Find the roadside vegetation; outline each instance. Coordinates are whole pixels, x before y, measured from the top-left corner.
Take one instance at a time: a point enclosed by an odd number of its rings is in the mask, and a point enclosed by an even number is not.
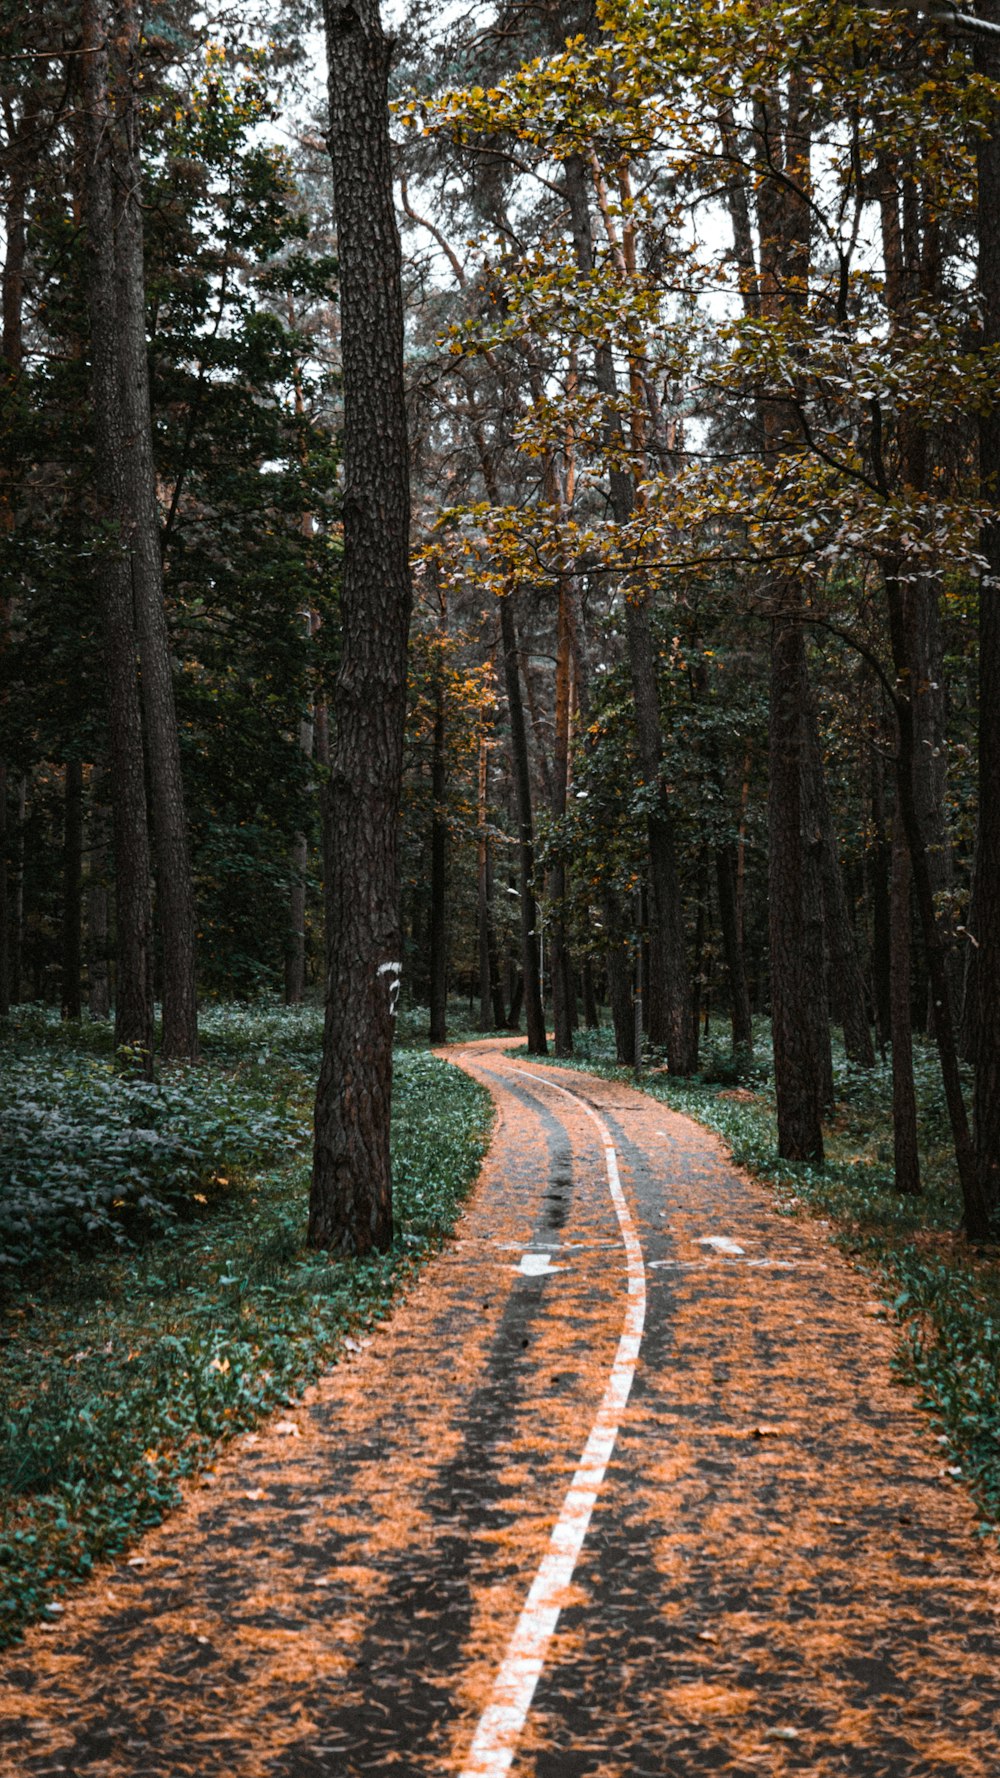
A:
[[[393,1126],[396,1237],[390,1252],[357,1262],[305,1248],[311,1108],[323,1019],[317,1008],[224,1007],[210,1010],[203,1021],[204,1066],[162,1072],[156,1083],[121,1075],[104,1026],[60,1023],[57,1013],[29,1007],[14,1012],[0,1050],[6,1087],[0,1127],[0,1343],[0,1646],[10,1643],[31,1618],[58,1615],[60,1594],[102,1558],[119,1554],[176,1501],[181,1480],[208,1466],[219,1445],[298,1393],[350,1340],[384,1314],[393,1294],[449,1232],[487,1144],[489,1096],[464,1075],[414,1046],[397,1054]]]
[[[736,1162],[773,1188],[781,1214],[806,1213],[829,1224],[835,1244],[870,1275],[898,1332],[896,1372],[914,1387],[942,1442],[942,1466],[966,1483],[982,1516],[984,1533],[1000,1533],[1000,1248],[969,1244],[956,1230],[962,1211],[937,1058],[930,1044],[916,1043],[914,1061],[923,1192],[916,1197],[894,1189],[891,1059],[864,1070],[846,1061],[841,1047],[834,1045],[835,1102],[829,1120],[824,1164],[795,1164],[778,1157],[768,1027],[760,1021],[755,1029],[755,1067],[741,1075],[725,1046],[703,1045],[699,1075],[675,1081],[660,1067],[643,1068],[640,1088],[721,1135]],[[636,1084],[633,1071],[616,1065],[613,1032],[603,1027],[574,1034],[574,1058],[559,1064]]]

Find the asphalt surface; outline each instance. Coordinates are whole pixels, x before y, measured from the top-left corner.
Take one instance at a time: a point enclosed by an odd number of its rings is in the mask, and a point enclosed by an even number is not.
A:
[[[706,1773],[998,1778],[1000,1767],[997,1564],[975,1539],[973,1512],[911,1397],[891,1380],[891,1337],[864,1282],[831,1248],[824,1228],[775,1214],[764,1190],[734,1171],[712,1136],[621,1085],[507,1056],[502,1039],[449,1052],[494,1091],[501,1118],[481,1180],[452,1242],[368,1343],[286,1413],[238,1444],[133,1558],[79,1590],[57,1626],[39,1626],[0,1669],[0,1774],[119,1778],[368,1778],[368,1774],[596,1778],[671,1778]],[[536,1579],[574,1514],[586,1531],[549,1618],[532,1620],[543,1650],[525,1708],[508,1712],[507,1743],[482,1754],[482,1726],[513,1670],[508,1655]],[[630,1268],[596,1112],[610,1136],[641,1261],[645,1311],[637,1362],[614,1397],[615,1441],[583,1519],[576,1470],[622,1364]]]

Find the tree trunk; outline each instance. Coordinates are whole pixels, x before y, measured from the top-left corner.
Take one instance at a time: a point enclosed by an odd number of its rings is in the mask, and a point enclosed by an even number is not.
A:
[[[8,853],[12,866],[12,889],[10,897],[9,965],[8,985],[10,1005],[20,1004],[22,999],[22,970],[24,927],[25,848],[28,782],[27,775],[22,772],[17,776],[17,793],[14,802],[14,826],[13,839],[8,841]]]
[[[1000,1201],[1000,402],[995,397],[980,415],[979,432],[981,493],[991,508],[989,523],[985,526],[981,545],[989,566],[981,581],[979,631],[979,821],[975,874],[976,955],[975,1082],[974,1106],[976,1157],[984,1200],[991,1213]],[[1000,105],[993,104],[989,114],[989,133],[978,137],[979,211],[979,280],[983,317],[983,347],[995,351],[1000,343]],[[995,39],[976,38],[976,64],[980,71],[1000,80],[1000,46]],[[982,15],[995,24],[1000,23],[1000,0],[983,0]]]
[[[116,297],[117,356],[123,433],[128,445],[121,466],[123,482],[122,538],[128,548],[139,655],[156,863],[157,913],[163,948],[162,1053],[167,1058],[194,1060],[198,1053],[195,951],[196,922],[169,640],[164,603],[163,573],[153,445],[146,332],[139,91],[142,22],[140,0],[115,0],[113,68],[113,109],[108,118],[115,185],[112,202]]]
[[[594,971],[592,959],[588,956],[584,958],[582,969],[582,982],[585,1026],[589,1030],[599,1029],[600,1021],[594,979]]]
[[[290,854],[291,880],[289,895],[289,928],[286,943],[284,997],[287,1005],[301,1004],[304,1000],[306,981],[306,934],[307,884],[309,851],[307,834],[300,830],[294,836]],[[311,705],[302,717],[299,726],[299,749],[308,765],[314,757],[316,740],[315,706]],[[306,615],[306,633],[311,644],[319,629],[319,614],[311,609]]]
[[[61,999],[63,1020],[79,1020],[82,1012],[81,987],[82,937],[83,829],[83,768],[80,760],[70,760],[65,765],[64,820]]]
[[[620,899],[612,890],[606,889],[602,896],[602,911],[605,934],[604,956],[607,969],[609,998],[616,1043],[617,1060],[622,1065],[634,1067],[636,1060],[636,1027],[632,978],[633,972],[631,950]]]
[[[707,1005],[708,985],[705,970],[705,953],[709,916],[710,888],[710,852],[706,842],[700,847],[696,882],[696,916],[691,975],[692,985],[691,1020],[694,1034],[695,1060],[697,1064],[700,1021],[703,1004]]]
[[[802,787],[802,865],[805,975],[810,985],[807,1006],[812,1028],[812,1049],[816,1059],[821,1089],[821,1106],[830,1109],[834,1101],[827,938],[822,877],[822,829],[817,798],[817,782],[810,766],[808,738],[808,704],[803,716],[805,733],[802,761],[803,780]]]
[[[335,838],[328,891],[329,957],[323,1056],[317,1092],[309,1236],[311,1245],[352,1254],[388,1248],[393,1234],[390,1140],[393,1023],[402,972],[397,843],[407,682],[407,645],[410,610],[408,449],[403,367],[403,325],[399,239],[395,219],[387,104],[389,57],[376,0],[326,0],[325,19],[329,69],[331,156],[338,237],[344,412],[344,544],[341,601],[342,638],[335,697],[336,724],[330,775],[330,832]]]
[[[802,802],[806,675],[805,647],[795,592],[784,590],[785,610],[774,619],[772,629],[769,769],[769,909],[772,1021],[779,1155],[792,1161],[823,1160],[821,1123],[823,1084],[820,1058],[815,1054],[814,983],[809,978],[806,963]]]
[[[506,1017],[497,953],[493,905],[493,887],[488,824],[488,797],[489,751],[484,733],[480,738],[478,779],[477,890],[477,940],[480,999],[480,1026],[483,1030],[504,1028]]]
[[[911,998],[911,870],[902,821],[898,817],[894,824],[892,859],[890,986],[892,1064],[894,1167],[896,1190],[903,1194],[916,1195],[921,1191],[917,1133],[917,1112],[913,1069]]]
[[[152,1071],[153,1032],[151,879],[144,768],[143,724],[136,664],[138,650],[133,596],[132,525],[126,459],[132,444],[126,426],[119,367],[118,284],[114,252],[117,173],[113,151],[108,40],[110,26],[106,0],[83,0],[83,87],[85,104],[87,293],[90,323],[92,395],[95,439],[95,500],[106,533],[98,560],[98,586],[101,609],[108,694],[109,754],[114,835],[117,953],[114,1043],[138,1054],[147,1073]]]
[[[2,364],[2,395],[13,404],[23,364],[23,333],[22,326],[26,232],[26,190],[24,178],[16,157],[9,173],[4,209],[5,246],[2,279],[2,326],[0,330],[0,360]],[[12,873],[8,856],[8,828],[7,807],[9,777],[6,759],[0,759],[0,1017],[8,1016],[11,999],[13,916],[11,905]],[[13,484],[17,476],[17,428],[7,426],[0,466],[0,538],[11,539],[15,523]],[[9,647],[10,601],[0,598],[0,653]]]
[[[87,877],[86,900],[88,1007],[90,1018],[105,1020],[112,1009],[109,974],[108,819],[102,799],[104,772],[96,766],[92,769],[89,815],[87,826]]]
[[[914,760],[915,736],[911,690],[911,663],[914,657],[905,587],[887,566],[884,572],[894,668],[897,676],[896,707],[899,740],[896,770],[897,808],[904,824],[935,1013],[934,1027],[963,1200],[963,1222],[970,1239],[986,1239],[990,1222],[988,1204],[972,1142],[962,1090],[951,1009],[946,950],[938,927],[930,872],[914,794]]]
[[[879,1043],[884,1046],[890,1035],[890,850],[886,836],[884,769],[880,754],[873,748],[871,763],[871,797],[873,842],[869,850],[868,865],[872,907],[872,986]]]
[[[518,1032],[520,1028],[520,1020],[524,994],[524,980],[523,971],[519,970],[516,974],[510,996],[510,1004],[507,1019],[507,1028],[514,1032]]]
[[[847,1058],[865,1069],[874,1066],[875,1055],[867,1014],[864,981],[851,926],[836,835],[829,806],[818,726],[814,707],[810,706],[807,715],[808,751],[813,803],[818,824],[824,922],[831,979],[836,997],[836,1009],[843,1031]]]
[[[432,749],[432,787],[431,864],[429,937],[430,1015],[429,1036],[432,1043],[444,1044],[447,1040],[446,1015],[447,989],[447,825],[445,805],[447,766],[445,746],[445,719],[443,689],[439,678],[435,688],[434,719]]]
[[[8,791],[8,773],[6,763],[0,759],[0,1018],[8,1018],[10,1007],[10,875],[8,853],[8,824],[7,813]]]
[[[722,940],[729,985],[733,1057],[750,1063],[753,1053],[753,1037],[751,1007],[745,968],[741,935],[738,928],[736,893],[736,846],[731,842],[717,849],[715,858],[717,893]]]
[[[650,965],[649,1040],[666,1048],[669,1072],[681,1076],[692,1073],[697,1063],[697,1041],[691,1017],[692,998],[678,876],[674,824],[665,789],[661,786],[662,739],[656,671],[657,656],[646,602],[625,598],[625,628],[634,704],[641,779],[655,792],[648,812]]]
[[[529,1054],[547,1054],[545,1023],[542,1002],[536,903],[534,892],[534,841],[527,737],[521,693],[517,638],[510,596],[500,599],[501,630],[519,833],[520,920],[524,1001]]]
[[[660,783],[663,747],[656,662],[647,595],[638,586],[624,587],[627,653],[634,701],[640,772],[654,793],[647,819],[650,864],[650,990],[648,1009],[650,1041],[666,1048],[670,1072],[684,1076],[696,1067],[697,1042],[691,1019],[691,991],[677,867],[673,817],[665,788]],[[619,391],[610,342],[604,341],[595,348],[595,382],[606,404],[605,428],[617,460],[609,466],[609,497],[616,524],[627,524],[635,509],[636,487],[633,471],[620,466],[624,448]],[[565,162],[565,183],[578,270],[585,279],[593,273],[594,253],[586,170],[581,156],[573,154]]]
[[[565,911],[567,887],[566,869],[561,855],[562,837],[557,840],[557,855],[549,875],[549,889],[552,908],[551,935],[551,959],[553,994],[554,1049],[557,1057],[567,1057],[573,1054],[572,982],[566,935]],[[555,725],[552,778],[552,815],[557,826],[564,821],[567,800],[570,740],[570,632],[565,585],[561,583],[558,604],[555,700]]]

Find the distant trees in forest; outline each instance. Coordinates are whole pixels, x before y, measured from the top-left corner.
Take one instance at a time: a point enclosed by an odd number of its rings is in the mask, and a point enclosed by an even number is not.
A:
[[[0,454],[0,1000],[28,993],[104,1015],[112,989],[120,1041],[150,1053],[153,994],[163,1002],[165,1054],[195,1055],[194,991],[301,994],[331,974],[323,1088],[329,1166],[313,1203],[316,1240],[383,1242],[392,1217],[384,1137],[393,1000],[426,1005],[431,1037],[446,1037],[448,991],[461,987],[485,1029],[526,1028],[531,1051],[571,1054],[578,1022],[609,1008],[622,1061],[635,1061],[637,1002],[648,1049],[680,1076],[697,1070],[712,1019],[725,1019],[734,1077],[755,1064],[753,1016],[770,1018],[779,1146],[785,1158],[819,1164],[832,1096],[831,1025],[858,1069],[892,1048],[898,1189],[919,1191],[911,1055],[915,1027],[936,1043],[968,1232],[988,1231],[1000,1180],[1000,623],[997,612],[1000,341],[1000,35],[916,13],[783,0],[718,9],[698,0],[499,0],[472,26],[414,5],[385,44],[376,7],[324,6],[333,108],[327,146],[304,89],[306,8],[274,2],[270,41],[215,43],[183,0],[142,20],[134,0],[55,0],[29,11],[0,0],[4,233]],[[377,136],[397,218],[353,189]],[[356,1137],[372,1158],[370,1201],[360,1208],[336,1155]],[[336,1126],[353,1064],[364,1068],[366,1132]],[[363,43],[374,57],[354,115],[337,113]],[[393,99],[394,166],[385,163],[385,79]],[[397,495],[409,461],[409,564]],[[404,723],[403,613],[414,588]],[[381,609],[379,647],[353,626]],[[401,964],[390,993],[373,969]]]

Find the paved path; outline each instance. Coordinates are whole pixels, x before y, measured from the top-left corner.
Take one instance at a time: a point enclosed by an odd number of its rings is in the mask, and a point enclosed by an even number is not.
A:
[[[489,1160],[457,1235],[365,1348],[258,1435],[242,1438],[130,1564],[106,1571],[73,1598],[58,1626],[36,1628],[0,1672],[0,1773],[7,1778],[69,1773],[75,1778],[407,1778],[433,1774],[488,1778],[683,1778],[707,1772],[871,1778],[998,1778],[1000,1762],[997,1565],[976,1545],[970,1508],[909,1396],[889,1379],[891,1341],[866,1288],[813,1225],[781,1219],[697,1126],[623,1086],[506,1057],[503,1040],[449,1052],[494,1091],[501,1113]]]

